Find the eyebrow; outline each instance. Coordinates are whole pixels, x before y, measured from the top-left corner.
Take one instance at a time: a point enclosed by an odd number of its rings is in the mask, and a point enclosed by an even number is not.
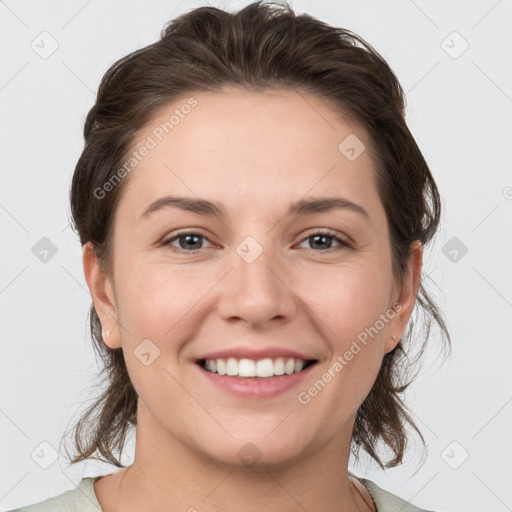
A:
[[[226,211],[220,203],[204,199],[199,199],[176,196],[165,196],[154,201],[142,213],[141,218],[147,218],[155,212],[167,207],[175,207],[185,211],[189,211],[200,215],[215,216],[222,218],[226,218]],[[338,197],[327,197],[321,198],[302,199],[291,204],[286,215],[306,215],[330,211],[334,209],[343,209],[350,210],[359,214],[369,220],[369,214],[363,207],[344,198]]]

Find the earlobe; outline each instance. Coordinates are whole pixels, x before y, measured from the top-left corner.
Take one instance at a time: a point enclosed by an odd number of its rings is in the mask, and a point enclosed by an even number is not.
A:
[[[95,250],[91,242],[87,242],[83,247],[83,263],[85,279],[89,288],[95,309],[100,319],[102,330],[103,339],[106,345],[112,349],[121,348],[121,343],[119,333],[119,329],[115,329],[117,326],[117,310],[112,286],[110,278],[101,270],[97,259]]]
[[[399,304],[395,309],[396,313],[392,323],[389,327],[389,334],[385,344],[385,354],[391,351],[397,346],[401,339],[413,310],[419,289],[422,267],[422,245],[420,241],[416,240],[411,245],[411,250],[409,259],[399,291],[398,298],[393,302]]]

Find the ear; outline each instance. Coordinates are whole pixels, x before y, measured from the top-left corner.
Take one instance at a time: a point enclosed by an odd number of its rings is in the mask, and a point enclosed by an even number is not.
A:
[[[395,316],[389,324],[387,335],[385,342],[385,353],[392,351],[399,343],[403,335],[410,317],[412,313],[419,288],[422,266],[423,247],[420,241],[416,240],[411,245],[411,252],[404,274],[402,281],[398,287],[398,291],[392,304],[398,303],[395,309]],[[397,339],[392,339],[393,335]]]
[[[117,319],[117,311],[116,307],[115,296],[110,278],[101,270],[96,256],[96,252],[91,242],[87,242],[83,247],[83,263],[85,278],[93,300],[94,307],[100,319],[103,332],[103,340],[108,347],[115,349],[121,347],[121,342]]]

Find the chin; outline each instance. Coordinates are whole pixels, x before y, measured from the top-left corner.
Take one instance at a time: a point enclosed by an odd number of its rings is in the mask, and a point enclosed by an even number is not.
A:
[[[209,439],[210,446],[204,446],[202,451],[212,462],[239,470],[266,470],[289,464],[298,458],[303,452],[303,447],[293,440],[289,432],[283,431],[280,436],[277,431],[269,435],[265,434],[251,436],[247,434],[238,436],[231,431],[234,438],[217,440],[213,437]]]

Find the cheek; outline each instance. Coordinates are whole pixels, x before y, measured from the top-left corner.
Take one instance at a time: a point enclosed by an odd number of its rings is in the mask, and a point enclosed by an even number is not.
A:
[[[335,425],[346,421],[347,417],[355,413],[372,388],[382,363],[383,349],[387,323],[380,320],[388,309],[389,288],[391,284],[390,277],[377,261],[373,261],[366,264],[355,264],[318,274],[314,280],[311,274],[304,281],[304,290],[308,290],[308,307],[316,314],[312,316],[330,352],[329,360],[311,378],[301,389],[302,394],[297,398],[301,404],[312,404],[312,409],[317,407],[320,415],[325,408],[331,410]]]
[[[138,394],[146,402],[156,403],[160,400],[168,400],[169,396],[179,396],[180,388],[171,377],[167,378],[165,371],[169,369],[169,354],[174,358],[181,349],[182,343],[190,334],[190,323],[189,319],[194,307],[205,293],[205,282],[197,277],[197,271],[180,269],[171,270],[169,265],[158,264],[147,262],[125,263],[123,276],[119,273],[118,313],[120,322],[123,326],[123,348],[125,360],[130,379]]]
[[[305,275],[301,287],[308,292],[304,295],[306,301],[318,316],[319,320],[323,323],[331,339],[338,339],[342,345],[378,320],[380,314],[385,312],[389,306],[388,301],[390,290],[390,280],[387,272],[374,260],[364,264],[354,264],[316,273]]]
[[[129,272],[125,272],[123,276],[119,275],[119,297],[120,303],[119,312],[120,318],[135,337],[142,339],[147,338],[154,339],[156,343],[177,335],[187,324],[187,317],[204,297],[205,293],[220,279],[207,269],[201,270],[193,265],[187,267],[173,268],[168,264],[162,263],[146,262],[131,264]]]

